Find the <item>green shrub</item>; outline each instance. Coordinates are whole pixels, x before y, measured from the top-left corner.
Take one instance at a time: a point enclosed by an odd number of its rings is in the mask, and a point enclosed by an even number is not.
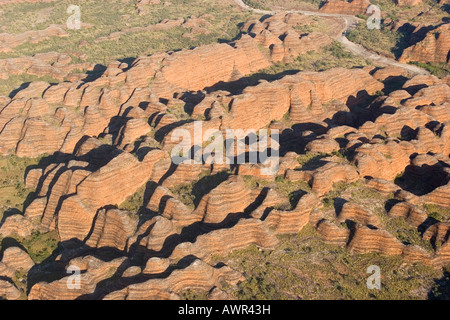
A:
[[[438,63],[433,63],[427,62],[429,63],[414,62],[410,62],[410,64],[416,65],[427,70],[432,74],[440,78],[443,78],[449,75],[450,75],[450,68],[448,64],[443,63],[437,64]]]

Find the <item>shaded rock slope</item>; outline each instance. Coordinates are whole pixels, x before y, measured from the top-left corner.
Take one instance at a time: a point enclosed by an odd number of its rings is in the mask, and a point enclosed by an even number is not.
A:
[[[25,237],[35,232],[56,232],[60,243],[51,257],[37,265],[20,246],[12,246],[2,253],[0,265],[0,295],[17,300],[22,294],[13,280],[18,270],[28,274],[27,299],[180,299],[184,290],[209,291],[209,298],[232,298],[222,283],[234,286],[244,279],[244,275],[215,259],[251,245],[268,252],[279,244],[281,235],[298,233],[307,226],[312,226],[324,242],[344,247],[354,254],[371,253],[401,257],[405,263],[422,263],[437,269],[450,262],[449,220],[430,217],[424,210],[424,204],[450,209],[450,91],[448,78],[440,79],[433,76],[411,76],[393,67],[382,69],[372,67],[282,74],[275,80],[250,81],[252,75],[278,62],[286,62],[309,51],[319,50],[333,41],[322,33],[299,34],[294,28],[303,22],[298,14],[279,14],[260,21],[249,21],[241,27],[245,34],[233,43],[208,45],[192,49],[140,57],[130,64],[113,61],[99,79],[51,84],[34,81],[11,97],[0,97],[0,154],[33,157],[51,154],[49,163],[27,169],[26,185],[36,191],[23,213],[9,216],[0,225],[2,238],[18,233]],[[274,176],[261,175],[264,163],[226,164],[205,161],[212,155],[193,139],[187,146],[204,160],[194,164],[174,164],[170,155],[177,142],[172,139],[176,130],[183,129],[194,134],[197,123],[222,135],[228,129],[279,130],[279,150],[280,158]],[[381,209],[357,203],[356,196],[332,196],[341,185],[352,186],[386,196]],[[388,222],[398,218],[420,238],[416,243],[400,237]],[[81,272],[79,287],[69,289],[70,273],[75,269]],[[126,206],[140,193],[135,210]],[[253,145],[245,143],[243,153],[248,155]],[[280,186],[295,186],[287,193]],[[192,188],[185,194],[179,186]]]

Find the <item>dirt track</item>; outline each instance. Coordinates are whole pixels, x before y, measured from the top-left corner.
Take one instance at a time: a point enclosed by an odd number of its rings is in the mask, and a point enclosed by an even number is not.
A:
[[[352,25],[362,20],[351,15],[333,14],[309,11],[297,10],[287,10],[284,12],[299,13],[306,15],[314,15],[328,17],[334,17],[342,19],[345,21],[345,26],[339,34],[339,36],[335,39],[342,44],[347,49],[354,54],[373,61],[380,65],[385,66],[389,65],[403,68],[413,74],[429,75],[430,73],[422,68],[412,65],[401,63],[393,59],[385,57],[368,50],[361,45],[351,42],[345,35]],[[237,5],[246,10],[261,14],[273,15],[281,11],[272,11],[256,9],[247,5],[241,0],[233,0]]]

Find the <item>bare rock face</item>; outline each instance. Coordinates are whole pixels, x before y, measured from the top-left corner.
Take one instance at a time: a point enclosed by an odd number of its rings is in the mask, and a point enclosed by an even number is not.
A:
[[[388,133],[388,134],[393,136],[397,135],[401,136],[404,127],[407,126],[411,128],[414,127],[424,126],[433,119],[426,114],[421,112],[417,112],[408,108],[404,108],[400,107],[394,114],[384,114],[376,119],[375,123],[367,122],[360,128],[360,131],[366,134],[372,135]]]
[[[251,196],[250,192],[246,189],[243,179],[239,176],[235,176],[224,182],[210,192],[207,196],[203,197],[199,205],[196,210],[204,216],[202,222],[206,224],[219,224],[226,221],[227,218],[230,214],[243,212],[254,200]]]
[[[355,168],[351,165],[328,162],[325,166],[321,167],[314,172],[312,180],[312,190],[320,195],[324,195],[333,188],[333,184],[341,181],[346,183],[350,183],[359,179],[359,175]]]
[[[10,247],[3,252],[3,257],[1,262],[5,265],[13,270],[22,270],[28,272],[34,265],[33,261],[27,253],[18,247]]]
[[[0,154],[27,157],[53,153],[49,164],[44,161],[26,171],[25,184],[36,196],[23,214],[5,217],[0,227],[1,237],[29,237],[33,230],[58,232],[61,252],[36,267],[27,253],[16,247],[5,250],[0,265],[0,295],[14,300],[23,295],[11,279],[20,268],[32,275],[43,266],[57,271],[57,280],[30,284],[29,299],[181,299],[185,289],[209,291],[209,299],[230,298],[229,293],[221,289],[223,282],[233,286],[244,279],[240,273],[214,260],[252,245],[263,251],[271,251],[280,244],[279,235],[298,234],[306,227],[314,229],[325,243],[345,247],[356,254],[373,252],[400,256],[407,263],[423,262],[438,269],[450,261],[449,223],[431,219],[424,210],[426,203],[449,208],[450,168],[450,95],[449,80],[430,76],[409,77],[405,70],[397,67],[352,69],[336,68],[321,72],[304,71],[255,82],[254,74],[279,62],[286,63],[309,51],[318,51],[333,42],[329,36],[315,32],[300,34],[297,27],[310,24],[313,18],[295,13],[280,13],[260,20],[251,20],[242,25],[243,37],[231,43],[202,46],[194,49],[140,56],[131,63],[111,62],[102,75],[93,81],[79,78],[52,85],[43,81],[33,82],[10,97],[0,97]],[[240,164],[210,163],[216,154],[205,147],[204,130],[213,131],[225,138],[227,129],[241,130],[238,139],[245,141],[267,129],[280,138],[278,142],[262,147],[281,153],[273,176],[263,176],[264,161]],[[0,76],[25,74],[63,76],[71,72],[70,57],[53,53],[0,61]],[[206,33],[209,17],[203,17],[160,21],[144,30],[186,29],[185,38]],[[400,219],[432,246],[404,245],[386,223],[387,219]],[[364,14],[370,2],[356,0],[352,2],[330,1],[323,5],[322,12],[345,14]],[[200,162],[175,164],[170,151],[181,141],[173,138],[178,130],[185,130],[193,139],[181,142],[194,157],[205,156]],[[435,29],[441,33],[433,39],[423,40],[433,59],[444,56],[446,29]],[[140,14],[161,2],[144,0],[136,3]],[[245,142],[240,155],[250,155],[255,142]],[[377,194],[367,205],[357,200],[373,193]],[[74,283],[73,270],[81,270],[79,287]],[[423,53],[417,44],[409,53],[419,56]],[[392,91],[388,84],[393,81],[405,82]],[[119,32],[100,38],[97,42],[121,36]],[[416,190],[420,183],[427,185],[423,190]],[[197,125],[202,125],[203,132],[197,133]]]
[[[137,189],[136,188],[142,185],[147,181],[151,174],[152,165],[162,157],[162,153],[158,152],[151,152],[143,162],[138,161],[130,155],[125,153],[117,157],[101,169],[86,177],[81,183],[77,185],[77,194],[66,199],[62,205],[58,215],[58,230],[62,239],[70,239],[74,237],[83,238],[88,232],[91,226],[96,210],[111,203],[120,204]],[[121,171],[120,177],[129,176],[128,184],[125,180],[117,181],[116,176]],[[73,214],[78,216],[77,223],[74,224]],[[96,190],[97,196],[94,197],[90,190]],[[103,197],[97,197],[99,193],[103,193]],[[136,180],[139,176],[140,181]]]
[[[440,242],[441,244],[447,241],[448,240],[447,233],[449,231],[450,225],[449,223],[440,222],[431,226],[424,232],[423,237],[425,240],[429,240],[434,239],[435,243],[439,243]]]
[[[280,13],[264,19],[263,21],[253,20],[247,21],[241,28],[242,31],[246,32],[252,37],[261,45],[270,51],[270,57],[272,62],[287,61],[309,51],[316,51],[332,43],[332,39],[328,36],[324,34],[316,32],[312,32],[307,34],[301,34],[294,29],[298,26],[310,24],[310,17],[301,15],[297,13],[284,13]]]
[[[430,253],[430,252],[419,246],[415,245],[407,245],[403,250],[403,251],[402,255],[404,260],[408,263],[422,263],[425,265],[431,265],[438,266],[435,262],[437,257],[433,257]]]
[[[399,191],[399,186],[398,186],[393,182],[381,179],[375,179],[371,178],[366,180],[366,185],[370,188],[376,190],[386,196],[395,193],[398,189]]]
[[[49,52],[47,53],[41,53],[30,56],[25,56],[14,58],[0,59],[0,79],[6,80],[12,75],[21,75],[26,74],[40,77],[49,76],[54,79],[61,81],[69,77],[71,73],[78,69],[85,69],[90,71],[94,69],[95,64],[86,62],[72,63],[72,59],[69,54],[54,52]]]
[[[272,120],[276,119],[278,120],[282,118],[285,113],[289,111],[290,101],[289,92],[287,88],[281,84],[275,84],[264,82],[257,86],[245,89],[242,95],[234,97],[230,107],[230,117],[225,120],[223,124],[232,129],[238,129],[243,128],[258,129],[264,126]]]
[[[33,286],[28,296],[28,300],[72,300],[82,298],[95,292],[96,286],[99,282],[112,276],[119,266],[124,263],[125,258],[121,258],[115,259],[109,262],[105,262],[91,256],[87,256],[83,258],[77,258],[71,261],[70,262],[67,271],[68,276],[56,281],[48,283],[42,282]],[[69,274],[74,274],[74,270],[79,270],[81,276],[78,281]]]
[[[145,267],[143,271],[144,274],[154,274],[152,275],[160,274],[164,273],[169,267],[170,265],[170,261],[169,263],[168,259],[163,259],[154,257],[147,260]]]
[[[232,77],[233,73],[238,72],[244,76],[265,68],[269,67],[270,63],[258,48],[256,43],[250,36],[243,36],[233,47],[227,44],[216,44],[205,46],[192,50],[184,50],[158,59],[162,66],[158,66],[159,70],[154,70],[153,74],[146,73],[155,78],[150,85],[150,87],[153,93],[161,97],[171,97],[174,91],[181,88],[185,90],[200,90],[213,85],[221,81],[229,81]],[[130,80],[129,76],[135,72],[128,72],[127,82]],[[221,69],[216,69],[217,64],[221,65]],[[192,76],[187,77],[188,74]]]
[[[199,236],[194,243],[182,243],[175,248],[170,259],[177,260],[185,256],[193,255],[207,262],[210,260],[212,255],[222,255],[227,252],[244,248],[252,244],[264,249],[268,249],[272,248],[278,243],[278,239],[270,232],[267,226],[261,221],[257,219],[242,219],[233,228],[216,230],[204,235]]]
[[[134,236],[129,239],[129,251],[133,245],[138,247],[136,250],[148,255],[149,254],[160,256],[165,256],[170,253],[170,252],[177,243],[178,231],[176,222],[160,216],[156,216],[142,224]]]
[[[23,238],[29,237],[32,233],[34,227],[30,220],[19,214],[7,217],[0,227],[0,235],[5,238],[13,235],[17,235]]]
[[[404,245],[398,240],[393,236],[384,230],[375,229],[371,229],[365,226],[357,227],[351,240],[348,246],[349,250],[359,253],[379,252],[388,255],[402,255]]]
[[[445,265],[449,259],[450,257],[450,248],[449,241],[447,241],[437,250],[436,255],[433,260],[433,264],[439,267],[441,267]]]
[[[375,71],[373,75],[374,78],[380,81],[384,81],[392,77],[400,77],[402,76],[407,78],[408,74],[406,70],[400,67],[392,66],[387,66],[389,67],[382,68]]]
[[[106,247],[116,248],[119,250],[124,250],[127,246],[127,240],[136,232],[138,221],[138,219],[130,216],[130,213],[118,210],[108,210],[102,209],[97,215],[95,221],[93,230],[89,238],[86,242],[87,245],[91,247],[99,247],[97,248]]]
[[[382,89],[383,85],[372,77],[368,72],[362,69],[354,69],[335,68],[322,72],[303,72],[297,75],[300,79],[312,82],[311,90],[313,90],[319,101],[324,104],[332,100],[337,100],[344,103],[353,102],[357,102],[359,93],[364,90],[369,94],[373,94]],[[308,106],[312,104],[314,95],[304,89],[300,91],[300,99],[304,105]],[[292,77],[285,77],[284,81],[289,81]],[[305,85],[305,83],[299,82],[299,86]]]
[[[441,83],[443,84],[437,84],[420,90],[411,98],[404,102],[405,106],[411,107],[415,106],[433,104],[438,105],[443,104],[449,100],[449,94],[448,85]]]
[[[343,1],[337,0],[331,0],[326,2],[320,9],[321,12],[328,13],[341,14],[352,15],[365,14],[367,9],[371,5],[370,1],[364,0]]]
[[[152,279],[145,282],[129,286],[122,290],[114,292],[105,297],[105,299],[124,300],[158,300],[177,299],[177,292],[188,289],[207,291],[211,290],[215,286],[223,279],[227,279],[232,283],[236,283],[243,278],[239,273],[227,267],[216,268],[211,266],[200,260],[194,260],[187,268],[180,270],[176,270],[171,273],[169,277],[162,279]]]
[[[359,132],[364,134],[368,139],[349,143],[346,148],[352,148],[356,153],[353,161],[363,176],[370,177],[377,179],[392,180],[410,164],[412,154],[424,154],[430,151],[437,154],[448,154],[448,136],[446,125],[448,116],[445,107],[448,102],[450,90],[448,86],[438,79],[431,78],[415,77],[404,84],[405,90],[393,91],[388,98],[383,98],[381,105],[378,110],[382,110],[374,121],[367,121],[359,128]],[[405,92],[417,86],[419,80],[423,80],[428,84],[418,90],[411,96]],[[428,124],[436,122],[436,128],[440,128],[438,133]],[[403,137],[406,141],[401,141],[391,137]],[[386,139],[379,139],[384,135],[390,136]]]
[[[43,30],[31,30],[17,35],[4,33],[0,34],[0,52],[11,52],[16,47],[27,42],[32,41],[35,43],[46,40],[52,37],[65,37],[69,36],[68,32],[61,26],[57,25],[51,25]]]
[[[40,196],[28,207],[25,215],[32,219],[38,219],[43,227],[50,229],[57,228],[61,239],[84,238],[88,233],[96,216],[97,210],[108,205],[121,204],[151,177],[153,165],[165,156],[165,152],[155,150],[149,152],[141,162],[129,153],[111,154],[112,158],[107,164],[98,166],[92,171],[88,168],[89,163],[77,161],[72,161],[64,165],[46,169],[53,174],[47,174],[42,188],[39,192]],[[108,154],[104,155],[108,159]],[[120,181],[116,178],[120,176]],[[51,189],[47,188],[51,185]]]
[[[349,240],[350,236],[350,230],[346,228],[341,227],[331,222],[326,220],[321,220],[317,226],[317,232],[326,243],[341,246],[346,246]]]
[[[446,262],[450,258],[449,239],[448,235],[449,227],[449,222],[440,222],[431,226],[424,232],[423,237],[426,240],[431,241],[432,245],[437,248],[434,256],[432,260],[432,264],[439,268],[446,264]]]
[[[292,234],[300,232],[303,228],[305,226],[309,223],[310,215],[312,208],[316,207],[320,200],[313,194],[307,194],[302,197],[299,201],[295,209],[290,211],[276,210],[271,211],[265,221],[269,226],[269,227],[274,229],[276,233],[283,234]]]
[[[428,218],[428,215],[422,211],[418,208],[408,203],[404,202],[400,202],[392,207],[390,211],[389,210],[389,215],[393,217],[403,217],[411,225],[417,228]]]
[[[449,203],[450,197],[449,198],[450,182],[445,185],[437,188],[431,192],[421,197],[422,201],[434,204],[443,206],[444,207],[450,207]]]
[[[421,1],[423,0],[397,0],[395,1],[396,5],[401,6],[412,6],[417,5],[423,2]]]
[[[338,143],[333,139],[331,139],[327,136],[323,135],[320,139],[314,140],[308,143],[305,148],[307,151],[315,153],[332,153],[336,151],[339,151],[340,147]]]
[[[374,79],[367,71],[360,69],[347,70],[342,68],[335,68],[322,72],[301,72],[295,75],[287,76],[279,80],[271,82],[261,81],[258,85],[245,88],[242,94],[230,95],[226,99],[221,95],[214,97],[208,97],[207,104],[212,107],[202,106],[208,119],[202,122],[204,132],[210,129],[220,130],[222,128],[241,130],[258,130],[268,125],[271,121],[280,120],[289,112],[291,121],[295,123],[320,122],[332,117],[337,113],[348,113],[349,109],[345,104],[352,105],[383,88],[382,83]],[[195,137],[195,125],[191,122],[170,130],[170,124],[163,141],[164,149],[170,149],[175,145],[171,135],[180,129],[189,131]],[[336,143],[330,141],[328,146],[317,146],[317,148],[329,151],[338,149]],[[173,177],[168,178],[166,184],[177,175],[177,171]],[[190,140],[192,147],[195,138]],[[342,85],[346,83],[352,85]]]
[[[385,144],[364,144],[356,149],[356,154],[354,161],[360,173],[364,177],[370,177],[379,179],[392,180],[400,173],[401,173],[410,162],[409,155],[414,152],[413,146],[408,143],[405,143],[392,141]],[[377,163],[376,167],[373,163]]]
[[[164,110],[164,106],[155,102],[160,98],[171,99],[176,92],[203,90],[218,84],[235,80],[271,66],[272,62],[260,48],[259,38],[245,35],[233,44],[215,44],[178,52],[156,54],[151,56],[137,58],[131,65],[120,63],[111,63],[100,78],[90,82],[79,81],[73,82],[65,82],[54,85],[46,83],[33,83],[27,88],[18,92],[13,98],[0,107],[0,152],[4,154],[14,153],[23,157],[34,157],[46,153],[51,154],[55,152],[72,153],[83,135],[98,136],[108,130],[109,120],[113,117],[134,114],[133,119],[126,119],[126,123],[120,130],[114,143],[126,149],[137,138],[146,134],[151,130],[147,122],[148,118]],[[297,24],[291,14],[267,20],[266,31],[275,37],[287,56],[296,56],[307,51],[318,50],[332,41],[322,34],[313,33],[302,37],[291,28]],[[258,87],[248,89],[235,103],[254,105],[261,102],[265,105],[264,109],[255,109],[260,115],[251,119],[259,122],[252,125],[256,127],[273,119],[280,119],[289,109],[289,95],[285,88],[269,84],[263,84]],[[0,62],[0,73],[10,74],[12,66],[21,66],[21,70],[40,70],[32,74],[53,74],[57,79],[65,77],[71,70],[67,68],[60,70],[52,70],[51,61],[63,59],[58,53],[50,55]],[[242,116],[242,108],[232,107],[230,124]],[[284,96],[283,106],[279,109],[274,107],[273,95]],[[48,68],[33,68],[37,61],[48,63]],[[278,38],[290,30],[284,45]],[[148,101],[145,111],[136,108],[140,103]],[[80,67],[72,64],[70,68]],[[134,108],[135,114],[128,109]],[[286,26],[276,27],[280,23]],[[236,121],[235,126],[241,125]],[[23,72],[18,70],[15,74]]]
[[[446,23],[431,31],[429,31],[424,39],[410,47],[406,48],[399,59],[400,62],[407,62],[414,61],[426,63],[426,62],[441,63],[449,63],[450,39],[450,24]]]
[[[150,198],[146,208],[154,212],[161,212],[161,215],[165,218],[176,221],[180,225],[189,225],[196,222],[200,221],[202,217],[191,210],[184,204],[167,188],[163,186],[158,186],[154,191]]]
[[[21,297],[21,293],[19,289],[11,282],[4,280],[0,280],[0,297],[4,298],[8,300],[16,300],[20,298]]]
[[[365,209],[359,205],[351,202],[346,202],[343,206],[338,216],[338,222],[344,222],[348,220],[352,220],[353,221],[367,226],[368,225],[376,227],[380,227],[381,223],[380,219],[374,213],[370,211]]]

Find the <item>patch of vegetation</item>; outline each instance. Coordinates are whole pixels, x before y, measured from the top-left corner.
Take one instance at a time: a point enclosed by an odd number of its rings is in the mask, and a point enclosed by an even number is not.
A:
[[[384,196],[378,191],[374,189],[370,188],[366,186],[361,182],[352,185],[356,187],[351,190],[351,200],[357,203],[362,203],[367,200],[377,200],[384,201],[386,200]],[[387,196],[387,198],[392,198],[393,194]]]
[[[242,272],[247,277],[233,292],[234,297],[241,300],[268,299],[368,299],[425,299],[429,291],[434,287],[435,279],[442,277],[442,272],[421,264],[415,265],[405,265],[400,257],[388,257],[377,254],[350,254],[346,248],[325,244],[316,233],[313,227],[308,225],[299,234],[280,237],[280,244],[272,251],[261,251],[253,246],[243,250],[236,251],[221,260],[231,267]],[[380,266],[382,279],[381,290],[371,290],[367,288],[367,280],[369,276],[366,269],[372,265]]]
[[[323,196],[322,201],[324,205],[324,208],[328,209],[330,208],[334,208],[335,199],[341,197],[342,193],[347,190],[350,186],[351,185],[342,181],[340,181],[333,184],[333,189]]]
[[[267,1],[249,0],[243,0],[244,3],[248,6],[252,8],[263,10],[270,10],[270,8],[269,8],[263,4]]]
[[[140,210],[144,204],[144,197],[146,188],[146,184],[145,186],[140,187],[135,193],[126,199],[123,203],[118,206],[120,210],[123,210],[136,213],[140,211]]]
[[[150,219],[154,217],[155,213],[150,210],[146,208],[146,201],[149,201],[147,192],[150,188],[150,184],[154,184],[151,182],[149,182],[139,188],[136,192],[127,198],[124,202],[119,205],[116,205],[117,208],[128,212],[128,216],[133,220],[137,220],[141,223]]]
[[[252,14],[241,10],[236,4],[215,0],[209,1],[207,6],[200,0],[173,0],[167,7],[164,3],[148,6],[148,14],[139,15],[134,1],[110,0],[107,7],[101,2],[89,0],[61,0],[50,3],[3,5],[0,17],[3,27],[2,32],[11,33],[21,33],[31,29],[36,30],[42,30],[53,24],[64,26],[69,16],[66,11],[70,5],[80,6],[82,26],[80,30],[69,30],[69,37],[58,38],[54,37],[38,43],[26,43],[15,48],[14,52],[0,54],[0,58],[14,57],[52,51],[63,52],[80,51],[79,43],[84,42],[83,52],[87,54],[89,61],[106,65],[111,61],[117,59],[123,59],[156,52],[186,48],[199,45],[231,40],[239,34],[238,24]],[[111,33],[158,23],[165,19],[173,19],[194,17],[199,17],[206,14],[211,15],[211,19],[207,18],[209,25],[204,27],[209,30],[211,34],[197,35],[193,38],[183,37],[184,33],[191,32],[188,28],[179,27],[166,31],[135,31],[127,33],[116,40],[98,42],[94,41],[101,37],[107,36]]]
[[[425,0],[420,3],[413,6],[397,6],[392,0],[371,0],[371,3],[380,7],[382,14],[382,18],[388,18],[395,21],[400,20],[407,20],[428,25],[429,24],[437,24],[443,21],[445,17],[448,17],[448,14],[445,10],[445,4],[440,3],[436,0]]]
[[[308,152],[304,154],[298,156],[297,160],[302,167],[302,168],[306,166],[305,170],[306,169],[308,169],[308,164],[312,163],[316,163],[316,161],[320,160],[328,156],[329,155],[321,153],[319,154],[311,152]]]
[[[198,180],[192,183],[182,184],[175,187],[169,190],[177,197],[178,201],[179,200],[189,208],[194,210],[198,205],[203,197],[204,196],[223,182],[227,180],[230,174],[230,171],[222,171],[212,175],[210,175],[208,171],[204,170],[200,175]]]
[[[34,262],[38,264],[50,257],[58,245],[59,241],[58,235],[56,231],[42,233],[38,231],[33,231],[30,237],[24,238],[17,236],[12,236],[11,238],[15,239],[20,245],[24,247],[26,251]]]
[[[69,37],[53,37],[37,42],[28,41],[16,47],[10,52],[0,53],[0,59],[13,58],[24,56],[32,56],[39,53],[56,52],[67,53],[73,58],[72,63],[83,62],[79,57],[80,50],[86,57],[84,61],[95,63],[103,67],[108,65],[111,61],[120,60],[130,63],[138,56],[151,54],[159,52],[180,50],[219,42],[230,42],[240,34],[239,24],[251,17],[258,17],[249,12],[241,10],[233,3],[216,0],[209,1],[207,6],[200,0],[174,0],[167,6],[163,3],[156,5],[148,6],[148,14],[139,15],[135,1],[110,0],[107,7],[101,2],[89,0],[58,0],[51,3],[18,3],[2,6],[0,13],[1,28],[0,32],[4,33],[19,34],[32,30],[43,30],[52,25],[65,26],[68,18],[67,9],[70,5],[80,6],[82,27],[78,30],[67,30]],[[136,27],[144,27],[156,24],[166,19],[172,20],[181,18],[202,17],[207,21],[207,25],[201,26],[208,30],[209,34],[195,34],[191,37],[186,37],[193,29],[180,26],[164,31],[132,29]],[[52,83],[59,82],[49,77],[39,77],[24,75],[12,75],[8,80],[0,80],[0,95],[8,96],[11,91],[30,81],[43,80]],[[98,39],[120,31],[125,32],[117,39],[98,41]],[[73,73],[80,72],[86,72],[86,70],[74,70]]]
[[[336,156],[342,159],[343,161],[348,162],[347,158],[339,151],[334,151],[336,152],[328,153],[320,153],[308,152],[304,154],[298,156],[297,160],[301,166],[302,171],[303,170],[314,170],[326,164],[327,163],[321,159]]]
[[[26,294],[27,290],[28,274],[21,268],[17,270],[16,271],[13,278],[14,279],[12,279],[15,285],[21,292],[22,293],[18,300],[26,300],[27,298]]]
[[[431,253],[434,252],[432,244],[428,241],[425,241],[418,230],[407,223],[405,219],[400,217],[396,218],[389,217],[388,218],[386,214],[383,220],[382,218],[383,228],[384,229],[393,235],[405,245],[417,245],[427,250]]]
[[[429,241],[425,241],[418,230],[410,225],[404,218],[395,218],[389,217],[384,206],[388,200],[393,198],[393,193],[386,196],[375,190],[366,186],[362,180],[358,180],[358,181],[351,183],[338,182],[333,185],[333,189],[322,198],[324,209],[334,209],[336,203],[336,199],[340,199],[343,201],[350,201],[358,204],[363,207],[368,208],[380,218],[381,224],[380,228],[387,231],[403,243],[407,245],[417,245],[433,253],[433,246]]]
[[[318,51],[310,51],[297,57],[293,62],[285,64],[286,63],[277,63],[268,68],[262,70],[248,77],[249,84],[256,85],[260,79],[268,80],[271,81],[276,80],[288,74],[294,74],[301,71],[325,71],[336,67],[349,68],[359,68],[372,65],[372,61],[355,56],[344,48],[340,43],[335,41],[331,44]]]
[[[445,9],[445,5],[440,4],[435,0],[426,0],[419,4],[412,6],[396,6],[392,0],[371,0],[372,4],[376,5],[381,8],[382,15],[382,19],[381,29],[368,29],[366,25],[366,21],[361,22],[354,28],[348,31],[347,38],[351,41],[360,44],[368,49],[378,53],[392,58],[396,58],[400,57],[404,49],[409,46],[409,42],[410,34],[414,28],[401,28],[398,30],[390,30],[390,26],[391,21],[403,20],[425,25],[436,25],[440,24],[448,19],[448,14]],[[448,73],[448,68],[441,65],[424,64],[419,66],[425,68],[434,74],[441,77]],[[367,18],[361,17],[364,21]]]
[[[335,208],[334,207],[336,199],[341,198],[358,204],[364,207],[369,208],[374,211],[383,211],[384,209],[385,202],[389,199],[393,197],[393,195],[384,196],[378,191],[366,186],[363,180],[359,180],[351,183],[338,182],[333,185],[333,189],[326,194],[322,199],[323,204],[325,209]]]
[[[305,55],[300,55],[296,62],[302,67],[302,70],[323,71],[336,67],[348,68],[361,67],[372,65],[370,61],[356,56],[351,53],[344,48],[340,43],[335,41],[330,45],[324,48],[323,52],[309,52]]]
[[[328,35],[333,35],[336,31],[338,25],[337,20],[328,18],[328,17],[315,16],[311,16],[311,23],[295,26],[294,29],[295,30],[301,34],[303,33],[320,32],[324,33]]]
[[[450,220],[450,209],[438,205],[432,204],[425,204],[424,203],[423,208],[425,210],[429,217],[430,217],[442,222],[446,222]]]
[[[254,8],[265,10],[285,9],[290,10],[317,10],[321,5],[324,1],[322,0],[244,0],[244,3]]]
[[[25,188],[25,184],[24,182],[26,171],[28,167],[37,165],[43,157],[41,157],[36,159],[22,158],[13,155],[9,156],[0,156],[0,222],[6,210],[12,212],[17,211],[24,212],[24,203],[34,190]]]
[[[450,68],[448,64],[442,63],[436,64],[438,63],[434,63],[426,62],[428,63],[414,62],[410,62],[410,64],[413,64],[425,69],[431,73],[439,78],[443,78],[449,75],[450,75]]]
[[[259,273],[255,275],[251,275],[246,281],[239,283],[237,291],[235,294],[239,299],[244,300],[287,300],[289,296],[287,296],[281,292],[277,291],[277,289],[270,280],[271,266],[267,265],[266,268],[270,270],[263,270]],[[281,275],[285,278],[290,276],[285,272],[281,271]]]
[[[185,120],[189,118],[189,114],[185,111],[185,105],[181,104],[177,104],[168,108],[166,112],[170,114],[174,115],[180,120]]]
[[[435,280],[435,284],[431,291],[430,291],[428,296],[430,300],[449,300],[450,298],[450,265],[446,265],[443,269],[444,271],[443,276],[439,279]]]
[[[186,184],[182,184],[175,187],[169,190],[176,196],[176,198],[180,201],[186,206],[191,209],[195,209],[194,200],[195,202],[195,197],[193,194],[193,185],[188,183]]]
[[[382,55],[393,58],[398,58],[406,47],[408,46],[408,35],[398,31],[392,31],[384,24],[381,25],[381,29],[372,29],[367,28],[366,22],[360,22],[354,28],[349,30],[346,37],[351,41],[359,44],[370,50]]]
[[[56,231],[52,231],[47,233],[41,233],[37,231],[32,234],[31,237],[22,241],[22,245],[26,248],[28,253],[35,263],[40,263],[49,257],[50,257],[54,250],[57,248],[59,239]]]
[[[281,122],[287,127],[292,127],[292,122],[290,118],[290,114],[289,111],[285,113],[281,120]]]
[[[192,289],[186,289],[188,290],[184,290],[178,293],[183,300],[207,300],[209,293],[205,291],[194,290]]]
[[[277,176],[275,181],[266,180],[262,179],[252,176],[243,176],[244,181],[246,185],[246,188],[251,189],[261,188],[268,187],[274,189],[278,193],[284,198],[288,199],[292,207],[294,207],[298,201],[300,196],[306,193],[311,192],[311,188],[306,181],[291,181],[287,180],[282,176]]]

